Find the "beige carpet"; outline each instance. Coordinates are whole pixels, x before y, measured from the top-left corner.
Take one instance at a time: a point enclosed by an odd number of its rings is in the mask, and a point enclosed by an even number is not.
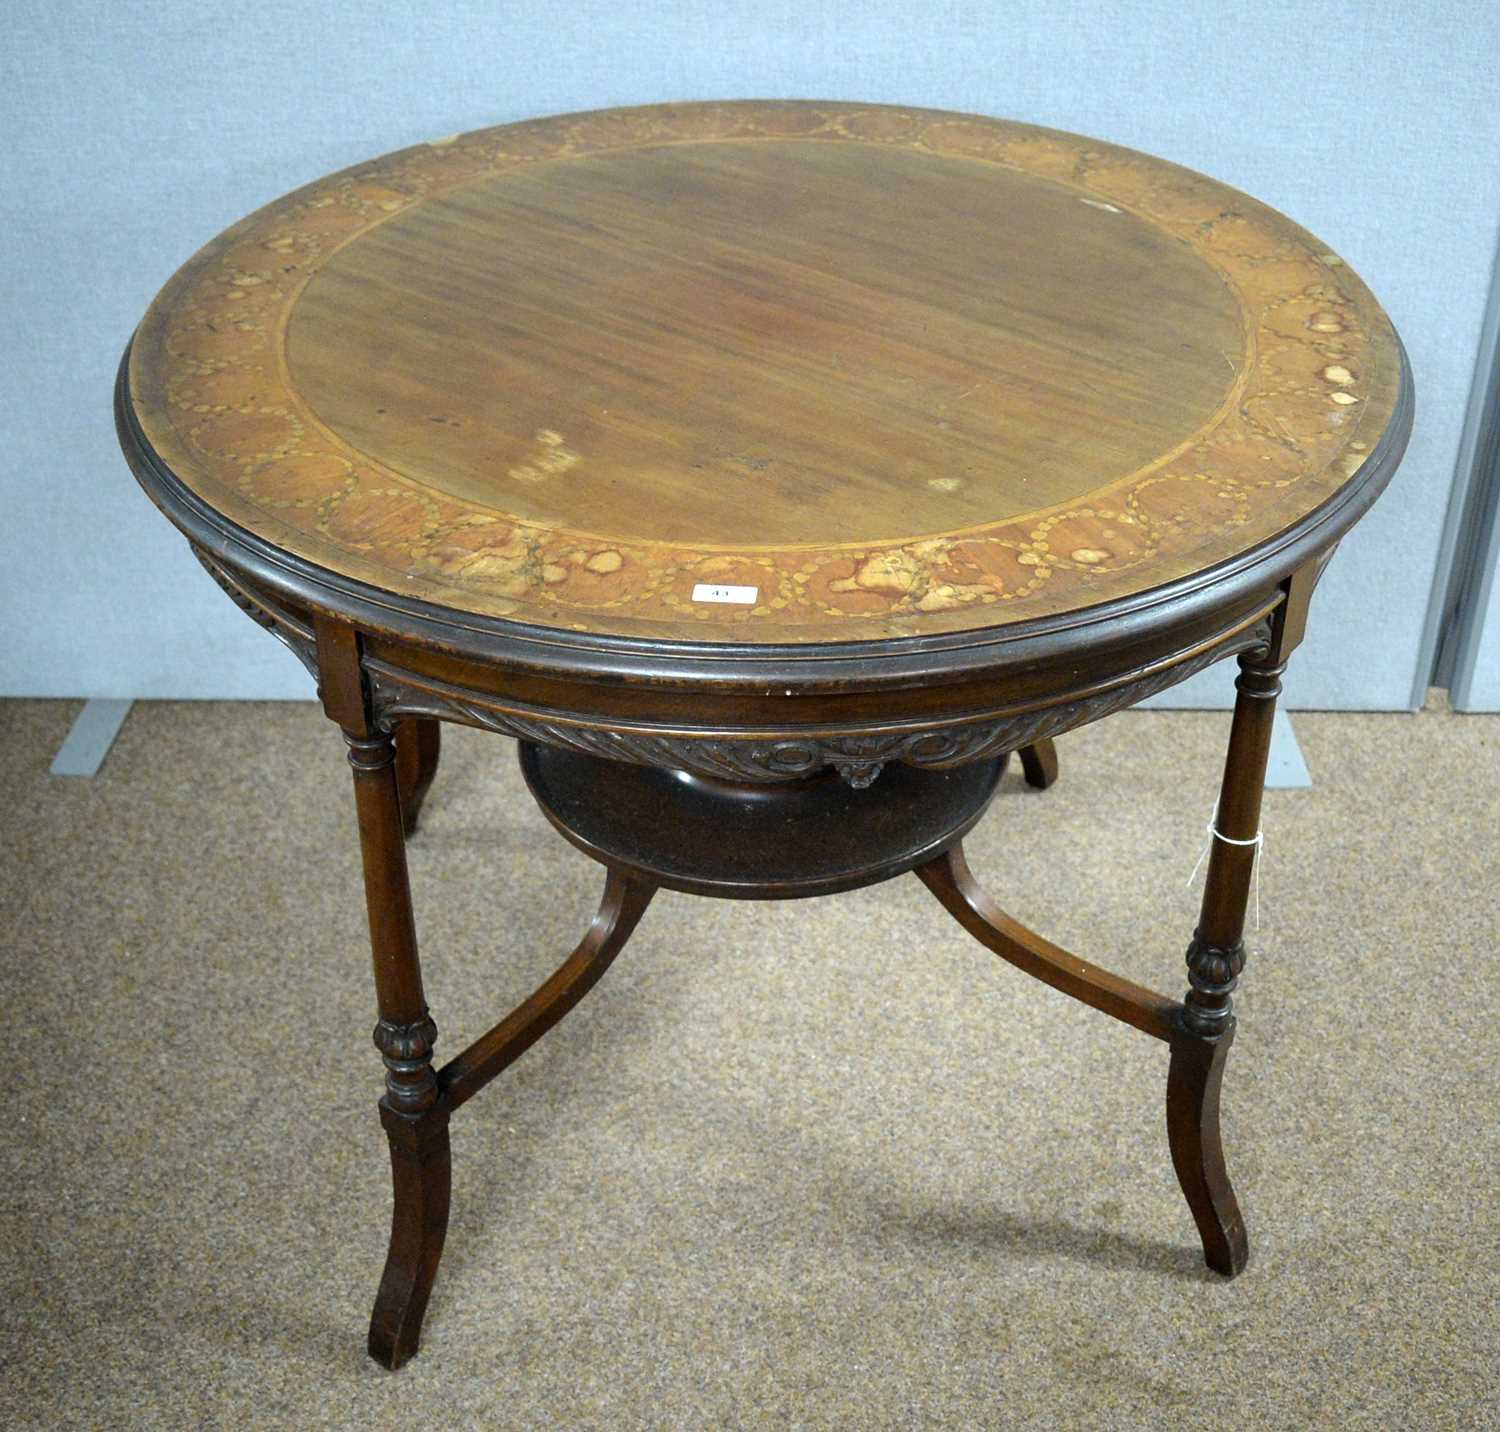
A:
[[[98,780],[47,775],[77,703],[0,703],[0,887],[7,1119],[0,1270],[0,1423],[7,1427],[738,1428],[1492,1428],[1500,1424],[1496,984],[1500,720],[1442,715],[1297,717],[1316,790],[1268,794],[1264,905],[1225,1089],[1226,1141],[1252,1235],[1252,1265],[1233,1285],[1206,1274],[1165,1153],[1163,1047],[1032,982],[970,943],[913,878],[830,900],[768,905],[661,896],[603,985],[510,1072],[455,1117],[455,1214],[420,1357],[392,1377],[362,1352],[389,1204],[348,773],[335,734],[309,705],[138,705]],[[1125,714],[1063,739],[1061,783],[1039,796],[1012,777],[969,845],[975,871],[1018,916],[1101,963],[1178,994],[1194,899],[1184,888],[1213,799],[1225,717]],[[587,925],[601,878],[528,803],[505,739],[453,731],[412,860],[432,1005],[450,1055],[550,971]]]

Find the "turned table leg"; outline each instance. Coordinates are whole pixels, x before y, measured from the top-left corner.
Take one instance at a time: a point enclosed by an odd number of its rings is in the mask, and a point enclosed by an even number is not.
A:
[[[394,1201],[388,1254],[371,1319],[367,1349],[374,1359],[394,1371],[418,1350],[422,1321],[443,1249],[449,1215],[451,1168],[449,1115],[512,1063],[567,1014],[597,982],[630,937],[656,890],[651,882],[610,871],[597,914],[576,949],[530,997],[438,1071],[431,1064],[437,1030],[424,1000],[414,929],[391,737],[362,737],[346,732],[355,784],[379,1013],[373,1039],[386,1064],[386,1092],[378,1107],[391,1149]]]
[[[1213,831],[1200,919],[1186,956],[1190,988],[1172,1037],[1166,1108],[1169,1140],[1175,1171],[1199,1229],[1208,1266],[1227,1277],[1243,1270],[1249,1254],[1244,1221],[1226,1171],[1219,1126],[1219,1096],[1224,1067],[1235,1030],[1231,996],[1246,962],[1243,934],[1260,826],[1261,802],[1275,706],[1285,663],[1264,650],[1241,654],[1234,715]]]
[[[1056,781],[1058,774],[1058,759],[1054,743],[1051,739],[1043,738],[1019,749],[1017,753],[1021,763],[1025,783],[1036,789],[1045,790]]]
[[[1064,993],[1165,1042],[1170,1050],[1166,1105],[1170,1152],[1181,1187],[1198,1228],[1208,1266],[1230,1278],[1246,1267],[1248,1246],[1244,1222],[1226,1170],[1220,1132],[1220,1090],[1235,1027],[1230,998],[1245,964],[1244,921],[1258,847],[1262,796],[1275,705],[1287,656],[1301,640],[1310,597],[1323,563],[1318,559],[1287,581],[1279,604],[1272,610],[1267,642],[1240,654],[1236,699],[1199,922],[1187,954],[1189,991],[1181,1004],[1097,967],[1048,941],[1007,915],[975,882],[958,843],[914,870],[961,925],[994,953]]]
[[[369,1354],[388,1368],[396,1368],[417,1350],[421,1323],[441,1255],[447,1226],[450,1190],[450,1161],[447,1102],[441,1100],[431,1058],[437,1032],[424,998],[410,894],[394,739],[381,731],[367,736],[345,731],[355,788],[379,1018],[373,1037],[386,1065],[386,1091],[378,1107],[390,1144],[395,1199],[389,1248],[369,1332]]]
[[[395,1199],[388,1254],[369,1330],[369,1354],[387,1367],[396,1368],[416,1351],[422,1321],[445,1239],[450,1196],[449,1105],[441,1096],[431,1058],[437,1034],[424,997],[407,867],[397,740],[375,719],[363,673],[360,635],[350,627],[321,618],[316,624],[320,693],[326,714],[342,728],[352,769],[378,1013],[373,1039],[385,1062],[385,1093],[378,1108],[390,1145]],[[429,745],[428,779],[436,758],[436,742]]]
[[[397,777],[400,793],[403,828],[408,837],[415,833],[423,803],[437,771],[441,752],[441,722],[425,718],[411,718],[401,722],[395,732]]]

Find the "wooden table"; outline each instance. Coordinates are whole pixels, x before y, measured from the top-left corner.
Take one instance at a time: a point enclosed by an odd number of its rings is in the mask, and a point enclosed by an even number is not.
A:
[[[131,342],[117,384],[118,431],[136,476],[232,600],[301,656],[349,747],[364,862],[396,1209],[368,1347],[392,1368],[413,1354],[447,1226],[450,1114],[571,1009],[617,955],[658,888],[776,899],[853,889],[912,869],[973,938],[1040,980],[1166,1043],[1169,1149],[1211,1267],[1228,1276],[1245,1266],[1247,1239],[1221,1154],[1218,1111],[1274,700],[1324,562],[1396,469],[1411,425],[1412,381],[1391,323],[1348,265],[1279,213],[1195,173],[1093,140],[974,116],[851,104],[725,103],[610,111],[541,120],[436,140],[325,178],[257,212],[206,246],[167,283]],[[1056,774],[1051,736],[1120,709],[1232,654],[1241,667],[1205,892],[1181,1003],[1086,963],[1010,919],[971,879],[961,848],[1014,751],[1035,786]],[[579,946],[531,998],[441,1068],[419,969],[404,850],[436,767],[444,720],[516,736],[530,788],[556,827],[608,869],[600,911]]]

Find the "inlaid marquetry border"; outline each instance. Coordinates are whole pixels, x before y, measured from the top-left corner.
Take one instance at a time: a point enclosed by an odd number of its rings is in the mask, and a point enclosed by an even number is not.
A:
[[[256,213],[207,246],[168,283],[140,328],[130,366],[131,394],[143,433],[162,461],[195,493],[232,522],[302,558],[375,587],[462,611],[602,634],[785,643],[859,640],[976,629],[1087,606],[1150,588],[1243,552],[1295,524],[1359,474],[1391,415],[1399,387],[1399,356],[1388,322],[1368,291],[1336,255],[1274,211],[1199,175],[1111,145],[1003,121],[925,111],[842,104],[749,102],[656,107],[551,118],[462,135],[392,154],[319,182]],[[1175,236],[1221,273],[1243,305],[1250,334],[1237,394],[1213,423],[1173,456],[1072,504],[949,535],[852,547],[731,549],[628,541],[540,526],[426,487],[345,444],[319,422],[291,385],[283,355],[286,326],[300,290],[336,250],[424,199],[494,175],[587,154],[683,142],[754,142],[773,138],[899,146],[1004,166],[1074,188],[1085,203],[1127,211]],[[754,586],[763,598],[753,607],[707,609],[689,598],[696,582]]]

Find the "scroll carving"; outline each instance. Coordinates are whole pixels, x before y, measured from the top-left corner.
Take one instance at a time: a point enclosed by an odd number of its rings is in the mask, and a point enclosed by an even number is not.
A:
[[[319,676],[316,655],[316,639],[311,631],[269,603],[243,588],[212,557],[196,544],[190,544],[195,557],[221,589],[240,610],[279,639],[287,646],[316,680]]]
[[[379,721],[388,728],[411,716],[452,721],[551,746],[630,763],[685,770],[700,775],[741,782],[772,783],[801,778],[831,765],[855,788],[868,786],[888,762],[898,761],[924,768],[946,768],[1012,751],[1126,708],[1184,679],[1227,654],[1267,644],[1270,629],[1263,622],[1177,664],[1071,702],[998,718],[927,729],[874,732],[810,732],[758,739],[588,727],[541,716],[493,709],[474,692],[407,683],[398,672],[379,663],[369,663],[371,696]]]
[[[1126,708],[1181,681],[1225,656],[1269,644],[1270,626],[1263,621],[1177,663],[1084,697],[1036,710],[941,727],[884,731],[799,731],[769,738],[747,738],[718,734],[693,735],[577,724],[551,716],[496,709],[481,693],[433,682],[418,684],[396,668],[377,661],[367,663],[372,704],[380,725],[389,732],[404,718],[423,717],[454,722],[581,753],[739,782],[774,783],[803,778],[832,765],[853,788],[868,787],[892,760],[937,770],[1010,752]],[[315,636],[303,624],[236,581],[206,552],[194,545],[195,556],[235,604],[289,647],[314,677],[318,676]]]

